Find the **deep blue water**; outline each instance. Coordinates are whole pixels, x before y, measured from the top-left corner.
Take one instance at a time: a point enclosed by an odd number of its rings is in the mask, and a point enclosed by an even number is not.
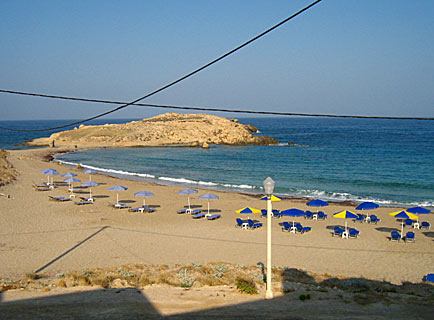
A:
[[[384,203],[417,204],[434,207],[434,121],[394,120],[342,119],[281,117],[283,118],[242,118],[239,122],[257,126],[263,135],[272,136],[283,144],[293,141],[298,146],[248,146],[244,147],[214,146],[207,150],[196,148],[132,148],[91,150],[61,155],[58,159],[104,169],[106,173],[117,175],[127,174],[130,178],[156,181],[165,183],[197,186],[238,191],[259,192],[263,180],[270,175],[276,182],[276,192],[285,195],[340,200],[373,200]],[[32,137],[12,134],[8,137],[1,136],[0,146],[10,148],[11,143],[20,142],[43,134],[39,133]],[[1,125],[23,125],[15,122],[0,122]],[[121,122],[126,121],[100,120],[94,123]],[[27,122],[27,127],[37,122]]]

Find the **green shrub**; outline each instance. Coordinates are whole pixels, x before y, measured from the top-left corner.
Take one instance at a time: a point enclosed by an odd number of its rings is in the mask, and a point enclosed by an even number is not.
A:
[[[236,284],[237,288],[241,293],[252,294],[257,294],[258,292],[256,288],[256,285],[254,281],[250,279],[249,280],[241,278],[237,278],[236,280]]]

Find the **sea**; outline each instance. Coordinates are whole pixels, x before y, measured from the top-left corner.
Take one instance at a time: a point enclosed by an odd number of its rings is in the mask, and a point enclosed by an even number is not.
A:
[[[262,194],[262,181],[269,176],[275,181],[275,194],[288,197],[319,198],[328,201],[373,201],[385,205],[421,206],[434,208],[434,121],[369,119],[288,117],[269,118],[239,118],[239,123],[255,125],[258,129],[258,135],[272,136],[279,141],[279,145],[267,146],[231,146],[213,145],[208,149],[172,147],[134,148],[107,148],[82,151],[57,155],[56,159],[72,166],[79,164],[108,175],[163,184],[199,187],[209,189]],[[9,149],[26,148],[19,145],[25,141],[48,135],[53,132],[39,132],[25,133],[0,130],[0,148]],[[72,122],[70,120],[52,120],[48,121],[0,121],[0,126],[17,129],[34,129],[58,126]],[[98,119],[87,124],[122,123],[138,119]]]

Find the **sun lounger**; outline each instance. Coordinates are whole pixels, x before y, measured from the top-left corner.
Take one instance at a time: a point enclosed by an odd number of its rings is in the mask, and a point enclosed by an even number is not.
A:
[[[424,221],[422,222],[421,223],[421,227],[419,228],[423,229],[421,228],[426,229],[430,229],[430,223],[425,221]]]
[[[401,240],[401,237],[398,231],[392,231],[391,234],[391,241],[397,241]]]
[[[274,219],[275,218],[281,218],[282,216],[282,215],[279,210],[275,209],[272,209]]]
[[[354,228],[350,228],[349,231],[349,238],[358,238],[358,237],[360,233],[360,231],[358,231],[358,230]]]
[[[301,233],[305,233],[310,231],[313,229],[310,227],[303,227]]]
[[[152,208],[147,206],[143,206],[135,208],[131,208],[130,207],[129,212],[139,212],[143,213],[144,212],[148,212],[150,213],[155,211],[156,210]]]
[[[212,215],[205,214],[206,218],[209,220],[215,220],[221,217],[221,216],[220,214],[216,214]]]
[[[198,219],[206,216],[209,219],[209,217],[211,217],[214,215],[209,215],[208,217],[207,214],[208,213],[202,212],[199,213],[194,215],[192,215],[193,220],[194,219]]]
[[[376,224],[381,221],[376,215],[371,215],[370,218],[370,223],[374,223]]]
[[[361,214],[357,214],[357,218],[354,219],[354,222],[359,222],[363,223],[365,219],[365,217]]]
[[[83,201],[75,201],[74,204],[78,205],[82,205],[93,204],[93,202],[91,201],[81,200]]]
[[[341,236],[342,238],[342,235],[345,230],[338,226],[335,226],[333,230],[332,236]]]
[[[313,213],[311,211],[307,210],[306,212],[305,219],[313,219]]]
[[[410,231],[406,233],[405,240],[407,242],[415,242],[415,236],[414,232]]]
[[[283,222],[282,224],[283,228],[282,226],[282,231],[284,231],[289,232],[292,226],[289,222]]]
[[[425,280],[426,281],[430,282],[434,282],[434,273],[430,273],[426,275]]]
[[[84,197],[80,197],[81,200],[84,201],[94,202],[96,200],[94,198]]]
[[[321,211],[319,211],[318,214],[318,219],[322,219],[323,220],[327,219],[328,215]]]
[[[112,207],[116,209],[124,209],[129,208],[131,207],[126,204],[122,203],[114,203],[116,204],[111,204]]]
[[[188,209],[186,208],[185,208],[178,210],[177,213],[180,214],[185,214],[186,213]]]
[[[69,201],[72,199],[64,197],[59,197],[49,196],[49,199],[54,201],[63,202]]]
[[[198,214],[202,212],[202,209],[197,209],[190,212],[192,213],[190,214],[194,215]]]
[[[253,220],[249,219],[248,218],[249,229],[255,229],[263,226],[263,223],[257,222],[255,223]]]
[[[412,227],[413,223],[413,220],[411,219],[406,219],[405,222],[405,226],[407,226]]]
[[[244,221],[242,219],[238,218],[236,218],[236,223],[237,221],[236,226],[237,227],[241,228],[243,225]]]

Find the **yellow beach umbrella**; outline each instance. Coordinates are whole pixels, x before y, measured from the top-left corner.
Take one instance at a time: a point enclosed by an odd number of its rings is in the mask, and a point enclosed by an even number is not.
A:
[[[405,210],[402,210],[388,214],[396,218],[401,218],[402,220],[401,235],[401,239],[403,236],[403,232],[404,220],[407,219],[418,220],[418,216]]]
[[[249,207],[244,207],[244,208],[237,210],[236,213],[241,214],[246,214],[261,213],[261,210]]]
[[[343,210],[343,211],[338,212],[334,214],[333,213],[333,217],[337,218],[348,219],[354,219],[358,217],[357,214],[351,211],[347,210]],[[347,231],[347,221],[345,221],[345,231]]]
[[[271,201],[276,202],[276,201],[280,201],[283,200],[279,197],[274,195],[271,195]],[[260,198],[260,200],[268,200],[268,196],[262,196],[264,197]]]

